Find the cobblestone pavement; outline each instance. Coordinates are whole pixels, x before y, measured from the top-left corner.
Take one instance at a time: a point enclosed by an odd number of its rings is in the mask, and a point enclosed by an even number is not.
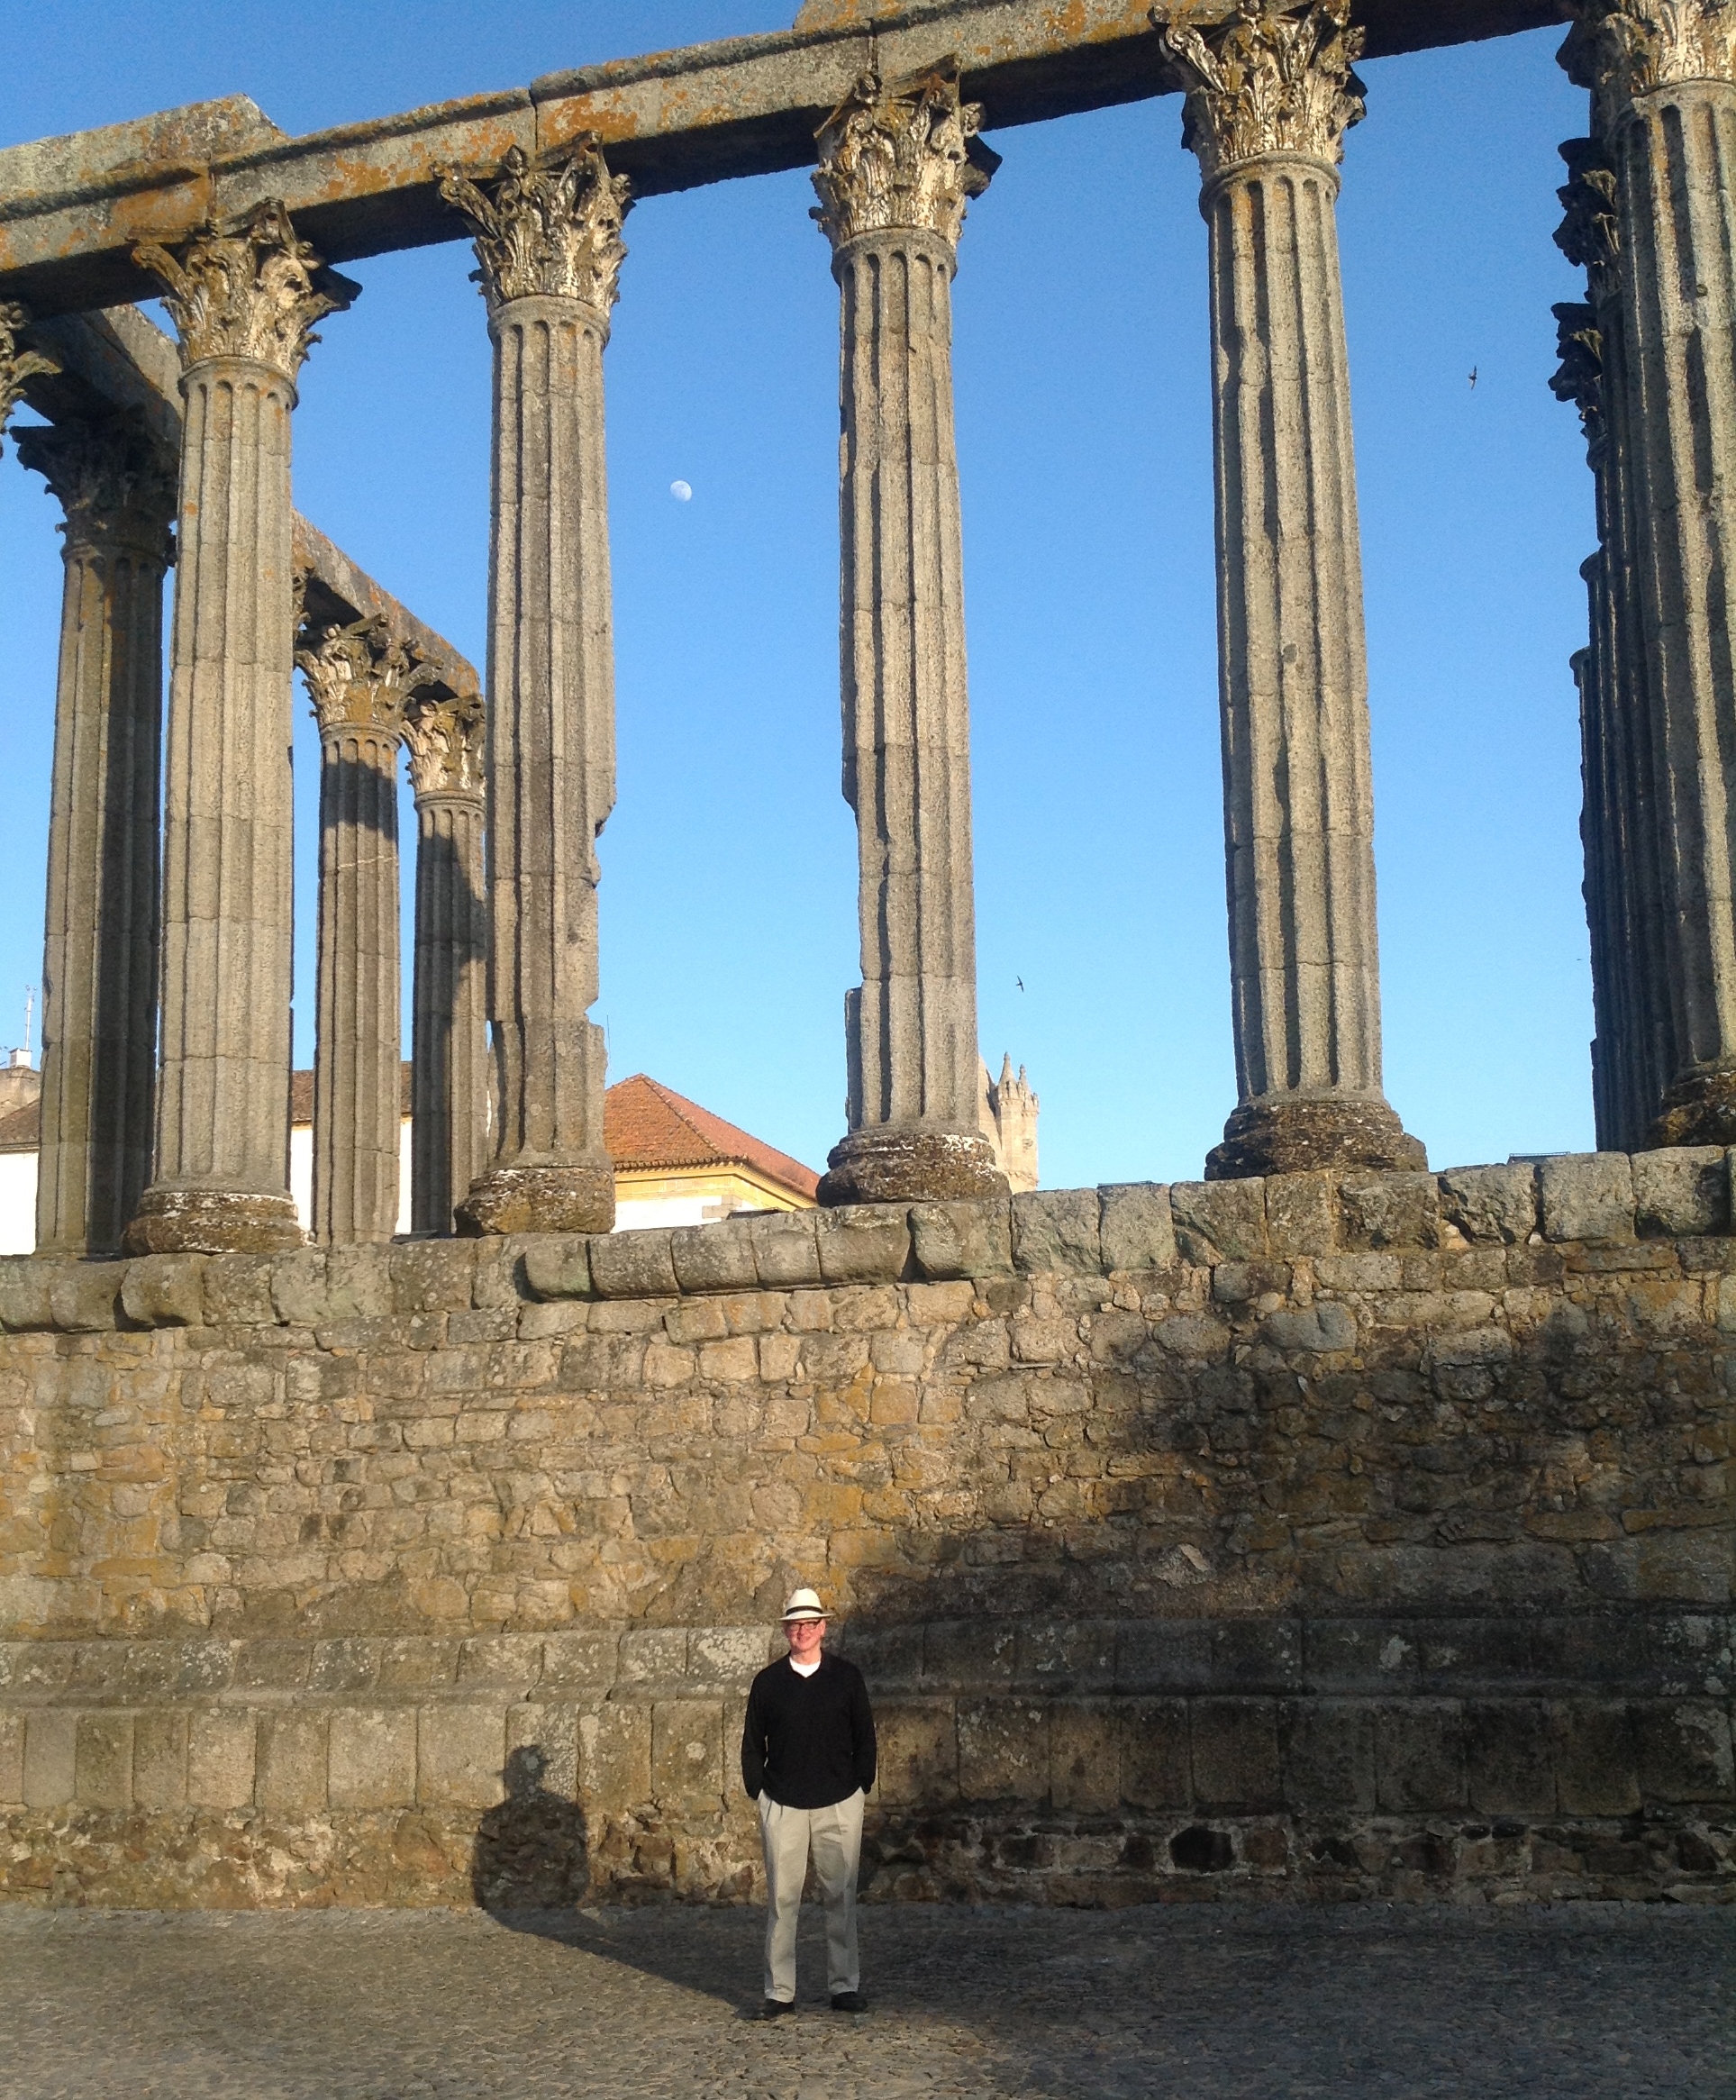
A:
[[[739,2020],[757,1996],[759,1912],[672,1907],[499,1919],[450,1913],[155,1914],[0,1911],[0,2100],[391,2100],[627,2095],[698,2100],[900,2100],[917,2095],[1175,2095],[1177,2100],[1278,2100],[1320,2095],[1413,2100],[1466,2095],[1726,2099],[1736,2087],[1736,1922],[1729,1914],[1588,1905],[1528,1912],[1280,1907],[1080,1911],[876,1906],[862,1914],[868,2017],[833,2016],[810,1987],[824,1974],[818,1937],[804,1912],[801,2014],[768,2028]]]

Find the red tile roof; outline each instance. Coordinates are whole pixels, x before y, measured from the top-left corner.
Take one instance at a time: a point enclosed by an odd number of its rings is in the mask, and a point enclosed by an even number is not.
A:
[[[36,1150],[40,1144],[41,1106],[39,1098],[0,1115],[0,1150]]]
[[[818,1177],[808,1168],[641,1073],[608,1087],[604,1099],[604,1144],[617,1168],[626,1172],[741,1165],[812,1201],[817,1193]]]

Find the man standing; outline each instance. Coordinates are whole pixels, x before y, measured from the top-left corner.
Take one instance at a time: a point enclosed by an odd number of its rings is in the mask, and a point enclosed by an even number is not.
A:
[[[782,1616],[789,1653],[757,1674],[749,1695],[741,1751],[743,1786],[759,1805],[768,1888],[765,1996],[754,2017],[770,2020],[795,2010],[795,1940],[800,1903],[810,1852],[826,1914],[830,1997],[832,2011],[857,2014],[867,2009],[860,1991],[855,1905],[865,1795],[875,1781],[877,1754],[874,1724],[864,1680],[853,1663],[823,1653],[828,1622],[817,1594],[805,1586],[793,1591]]]

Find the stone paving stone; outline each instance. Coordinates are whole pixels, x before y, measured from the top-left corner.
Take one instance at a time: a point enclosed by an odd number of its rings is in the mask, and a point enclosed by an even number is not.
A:
[[[871,1905],[861,1914],[868,2017],[848,2021],[825,2010],[818,1917],[804,1914],[798,2014],[768,2029],[740,2023],[758,1995],[760,1911],[682,1906],[505,1914],[404,1912],[129,1914],[14,1908],[0,1914],[0,2100],[493,2100],[630,2095],[647,2100],[1013,2100],[1013,2096],[1271,2100],[1318,2095],[1385,2100],[1729,2100],[1736,1935],[1728,1911],[1590,1904],[1521,1911],[1290,1905],[1093,1911]]]

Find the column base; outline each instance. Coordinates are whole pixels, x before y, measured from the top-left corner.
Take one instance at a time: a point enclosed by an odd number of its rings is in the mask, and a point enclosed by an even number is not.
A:
[[[1647,1149],[1711,1145],[1729,1147],[1736,1144],[1736,1068],[1726,1067],[1697,1068],[1673,1084],[1664,1094],[1660,1112],[1648,1134]]]
[[[605,1233],[613,1230],[616,1210],[613,1168],[606,1161],[555,1166],[504,1166],[489,1168],[474,1182],[467,1197],[455,1207],[455,1222],[459,1236],[477,1237],[535,1232]]]
[[[1278,1095],[1241,1103],[1227,1121],[1223,1141],[1208,1154],[1204,1172],[1206,1180],[1224,1180],[1336,1168],[1427,1170],[1424,1144],[1407,1134],[1395,1113],[1378,1095]]]
[[[952,1200],[1007,1195],[1008,1185],[988,1141],[978,1133],[883,1126],[850,1133],[829,1153],[828,1171],[819,1183],[818,1202],[827,1207],[860,1203]]]
[[[277,1252],[301,1247],[307,1241],[293,1200],[288,1195],[166,1186],[148,1189],[124,1234],[123,1252],[136,1256],[162,1253]]]

